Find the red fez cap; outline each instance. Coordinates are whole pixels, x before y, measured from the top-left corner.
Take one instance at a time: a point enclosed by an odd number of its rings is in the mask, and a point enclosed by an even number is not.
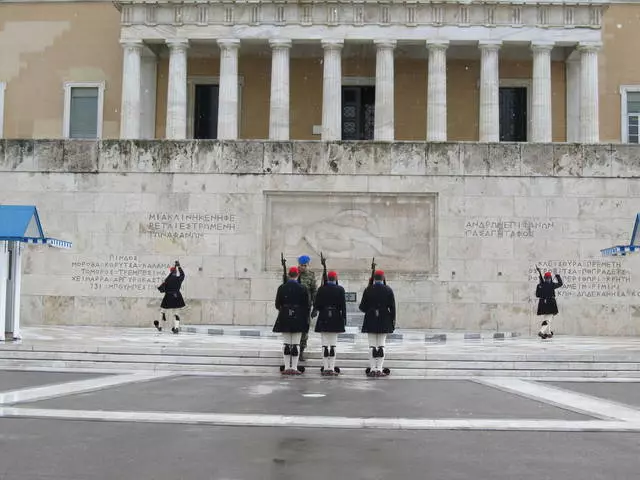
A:
[[[176,267],[175,266],[171,266],[169,269],[171,272],[172,270],[172,272],[176,270]]]
[[[289,268],[289,274],[293,274],[297,275],[299,274],[299,270],[298,267],[294,266],[293,266]]]
[[[337,278],[337,272],[333,271],[329,271],[327,275],[329,277],[327,278],[333,279]]]
[[[382,270],[376,270],[374,273],[375,276],[384,276],[384,271]]]
[[[546,278],[552,277],[552,273],[547,271],[544,275],[545,279]]]

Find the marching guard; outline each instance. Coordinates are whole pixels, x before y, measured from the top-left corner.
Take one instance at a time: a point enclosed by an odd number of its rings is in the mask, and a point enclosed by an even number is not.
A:
[[[338,284],[338,274],[334,271],[327,272],[326,259],[321,252],[321,262],[323,266],[323,279],[321,287],[318,289],[314,304],[314,308],[311,317],[318,315],[315,331],[321,334],[322,355],[323,363],[321,370],[322,376],[331,376],[340,374],[340,368],[336,366],[336,349],[338,333],[344,332],[346,324],[346,297],[344,288]]]
[[[541,270],[536,266],[539,276],[539,282],[536,288],[536,296],[539,300],[538,302],[537,315],[544,317],[538,336],[543,339],[552,338],[554,333],[551,329],[551,319],[558,314],[558,308],[555,294],[555,290],[563,286],[562,280],[559,274],[555,273],[556,282],[553,282],[552,273],[548,271],[543,276]]]
[[[179,311],[186,306],[182,295],[180,291],[183,282],[185,278],[185,274],[178,260],[175,260],[174,266],[170,267],[170,272],[162,284],[158,288],[159,291],[165,294],[161,303],[161,309],[162,321],[166,322],[166,313]],[[180,318],[178,314],[174,312],[174,325],[171,330],[173,334],[178,334],[180,330]],[[162,331],[162,327],[157,319],[153,323],[158,331]]]
[[[299,268],[292,265],[287,274],[282,276],[284,281],[278,288],[275,301],[275,307],[278,311],[277,319],[272,331],[283,335],[283,353],[284,363],[280,368],[281,373],[285,375],[299,375],[304,373],[305,368],[298,365],[300,350],[300,341],[303,333],[309,332],[309,296],[306,288],[298,282],[299,274]],[[286,264],[282,256],[283,267],[286,272]]]
[[[390,374],[390,369],[383,367],[385,355],[384,351],[387,334],[391,333],[395,330],[396,312],[395,297],[392,289],[386,283],[384,271],[376,269],[375,258],[372,264],[372,274],[363,295],[359,308],[365,315],[361,332],[368,334],[370,354],[370,365],[366,370],[367,376],[373,377],[386,376]]]

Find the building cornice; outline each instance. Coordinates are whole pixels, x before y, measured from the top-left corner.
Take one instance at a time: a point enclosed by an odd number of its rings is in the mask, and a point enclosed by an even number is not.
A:
[[[395,26],[418,27],[422,26],[497,27],[532,27],[552,29],[573,29],[577,28],[600,29],[602,25],[602,16],[609,2],[593,1],[584,2],[551,0],[535,2],[498,0],[472,1],[435,0],[431,1],[417,0],[392,1],[388,0],[219,0],[199,1],[195,0],[175,1],[118,0],[117,4],[121,13],[122,26],[244,26],[351,26]]]

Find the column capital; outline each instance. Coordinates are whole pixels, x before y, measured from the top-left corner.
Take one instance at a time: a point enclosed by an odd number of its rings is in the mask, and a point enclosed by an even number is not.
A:
[[[222,49],[238,49],[240,46],[240,40],[238,39],[219,39],[218,38],[217,43],[221,50]]]
[[[292,46],[292,41],[287,39],[270,39],[269,41],[269,45],[270,45],[272,49],[290,49]]]
[[[555,44],[555,42],[545,41],[532,41],[530,45],[531,50],[535,52],[549,52],[554,48]]]
[[[478,44],[479,49],[484,50],[498,51],[501,47],[502,45],[502,41],[498,40],[486,40],[482,41],[479,41]]]
[[[321,44],[324,50],[340,50],[343,48],[344,44],[344,40],[331,39],[321,40]]]
[[[450,43],[448,40],[440,39],[435,39],[431,40],[426,40],[426,47],[429,49],[443,49],[443,50],[447,49]]]
[[[577,45],[576,49],[581,52],[598,52],[602,47],[602,42],[581,42]]]
[[[397,46],[397,42],[396,40],[384,39],[378,39],[373,42],[377,49],[393,49]]]
[[[120,44],[121,44],[123,48],[140,48],[140,49],[144,46],[144,42],[142,40],[136,39],[123,39],[125,40],[120,40]]]
[[[165,40],[165,42],[170,49],[174,50],[187,50],[189,46],[189,41],[186,39],[173,38],[175,39],[169,39]]]

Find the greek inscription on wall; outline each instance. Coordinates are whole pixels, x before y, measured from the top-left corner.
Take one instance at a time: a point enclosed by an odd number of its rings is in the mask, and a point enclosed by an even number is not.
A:
[[[89,286],[91,290],[102,291],[119,291],[123,292],[140,291],[155,291],[157,287],[168,274],[168,267],[167,263],[149,262],[142,262],[136,255],[110,255],[107,260],[91,258],[79,258],[72,262],[72,281]]]
[[[562,288],[556,290],[556,295],[562,297],[640,297],[640,289],[636,288],[632,284],[631,270],[624,268],[622,261],[592,259],[594,260],[556,260],[540,262],[536,265],[544,272],[556,270],[560,275],[564,284]],[[529,271],[529,279],[536,282],[540,279],[534,265]]]
[[[179,213],[156,212],[149,213],[146,222],[141,222],[140,227],[140,231],[146,233],[152,238],[186,239],[191,238],[197,239],[209,234],[237,233],[238,229],[238,224],[236,214],[228,212],[220,213]]]
[[[535,219],[520,219],[514,220],[486,217],[475,217],[473,218],[467,218],[465,222],[465,237],[488,238],[486,237],[503,238],[531,238],[535,237],[537,232],[542,231],[554,230],[554,223],[551,221]]]

